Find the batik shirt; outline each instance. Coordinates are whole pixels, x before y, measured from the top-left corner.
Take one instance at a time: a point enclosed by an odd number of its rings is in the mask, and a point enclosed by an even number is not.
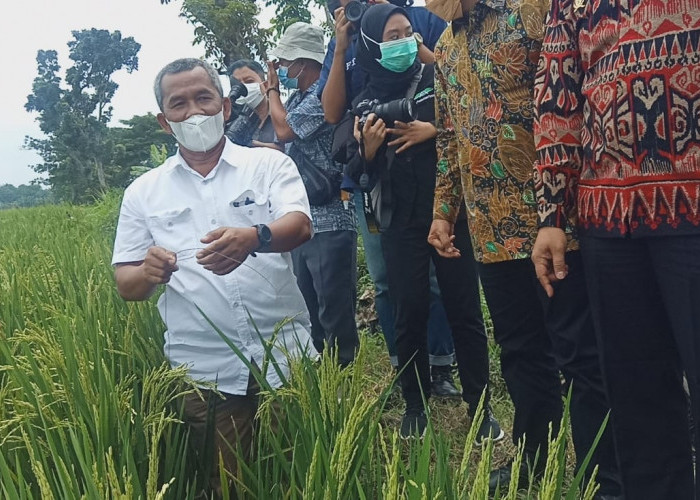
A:
[[[443,34],[436,47],[436,87],[438,168],[433,218],[454,222],[464,195],[475,256],[478,261],[489,263],[529,257],[537,233],[537,216],[532,172],[536,156],[533,134],[533,88],[544,30],[544,21],[549,8],[549,0],[480,0],[468,15],[456,21]]]
[[[542,49],[542,64],[537,79],[536,100],[539,118],[535,128],[539,161],[536,177],[540,222],[543,226],[565,227],[572,214],[578,214],[579,229],[588,235],[610,237],[680,234],[700,234],[700,0],[555,0]]]

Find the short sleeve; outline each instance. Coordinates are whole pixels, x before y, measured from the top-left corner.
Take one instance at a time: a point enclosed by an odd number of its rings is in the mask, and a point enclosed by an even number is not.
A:
[[[321,102],[315,90],[313,90],[304,95],[299,103],[291,107],[287,111],[286,121],[290,128],[299,139],[304,140],[311,136],[326,123]]]
[[[288,156],[281,154],[274,156],[279,158],[272,169],[269,186],[269,199],[272,218],[276,220],[291,212],[302,212],[311,220],[310,206],[305,188],[296,166],[292,160]]]
[[[154,241],[138,202],[136,190],[132,186],[125,191],[121,206],[114,245],[112,260],[112,265],[131,262],[139,262],[144,259],[149,248],[154,245]]]

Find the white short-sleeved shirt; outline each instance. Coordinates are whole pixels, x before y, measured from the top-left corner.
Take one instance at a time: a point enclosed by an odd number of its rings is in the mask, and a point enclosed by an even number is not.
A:
[[[300,212],[310,217],[310,208],[303,183],[292,160],[282,153],[266,148],[249,148],[238,146],[227,140],[220,161],[206,178],[189,167],[179,153],[167,159],[165,163],[135,180],[125,191],[116,234],[112,264],[143,261],[150,246],[156,245],[177,253],[179,270],[174,272],[157,304],[166,326],[164,351],[172,366],[188,365],[192,379],[216,383],[219,390],[232,394],[246,394],[249,371],[202,314],[197,307],[220,329],[247,358],[262,366],[265,351],[261,338],[273,344],[273,353],[283,372],[288,375],[285,351],[295,356],[302,347],[315,354],[311,344],[309,315],[294,275],[290,255],[286,253],[259,253],[227,275],[219,277],[196,263],[195,253],[205,246],[199,239],[212,230],[221,227],[248,227],[260,223],[269,223],[291,212]],[[274,387],[282,383],[271,365],[266,376]],[[275,325],[286,318],[294,318],[274,336]]]

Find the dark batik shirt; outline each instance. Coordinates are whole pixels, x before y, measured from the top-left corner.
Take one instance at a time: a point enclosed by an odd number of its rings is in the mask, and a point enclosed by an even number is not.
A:
[[[468,16],[455,21],[443,34],[436,47],[436,112],[438,167],[433,217],[455,222],[464,196],[475,256],[479,262],[490,263],[529,257],[537,232],[537,216],[533,178],[533,167],[536,157],[533,133],[533,90],[549,0],[480,0]]]

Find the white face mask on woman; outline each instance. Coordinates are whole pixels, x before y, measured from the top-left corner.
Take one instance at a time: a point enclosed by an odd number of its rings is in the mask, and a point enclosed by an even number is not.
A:
[[[246,83],[245,86],[247,90],[247,96],[240,97],[236,100],[236,104],[245,105],[254,110],[262,101],[264,96],[261,91],[259,83]]]
[[[183,121],[179,122],[172,122],[167,120],[178,143],[188,150],[194,152],[205,152],[210,150],[219,143],[224,134],[224,126],[223,109],[214,115],[194,115]]]

